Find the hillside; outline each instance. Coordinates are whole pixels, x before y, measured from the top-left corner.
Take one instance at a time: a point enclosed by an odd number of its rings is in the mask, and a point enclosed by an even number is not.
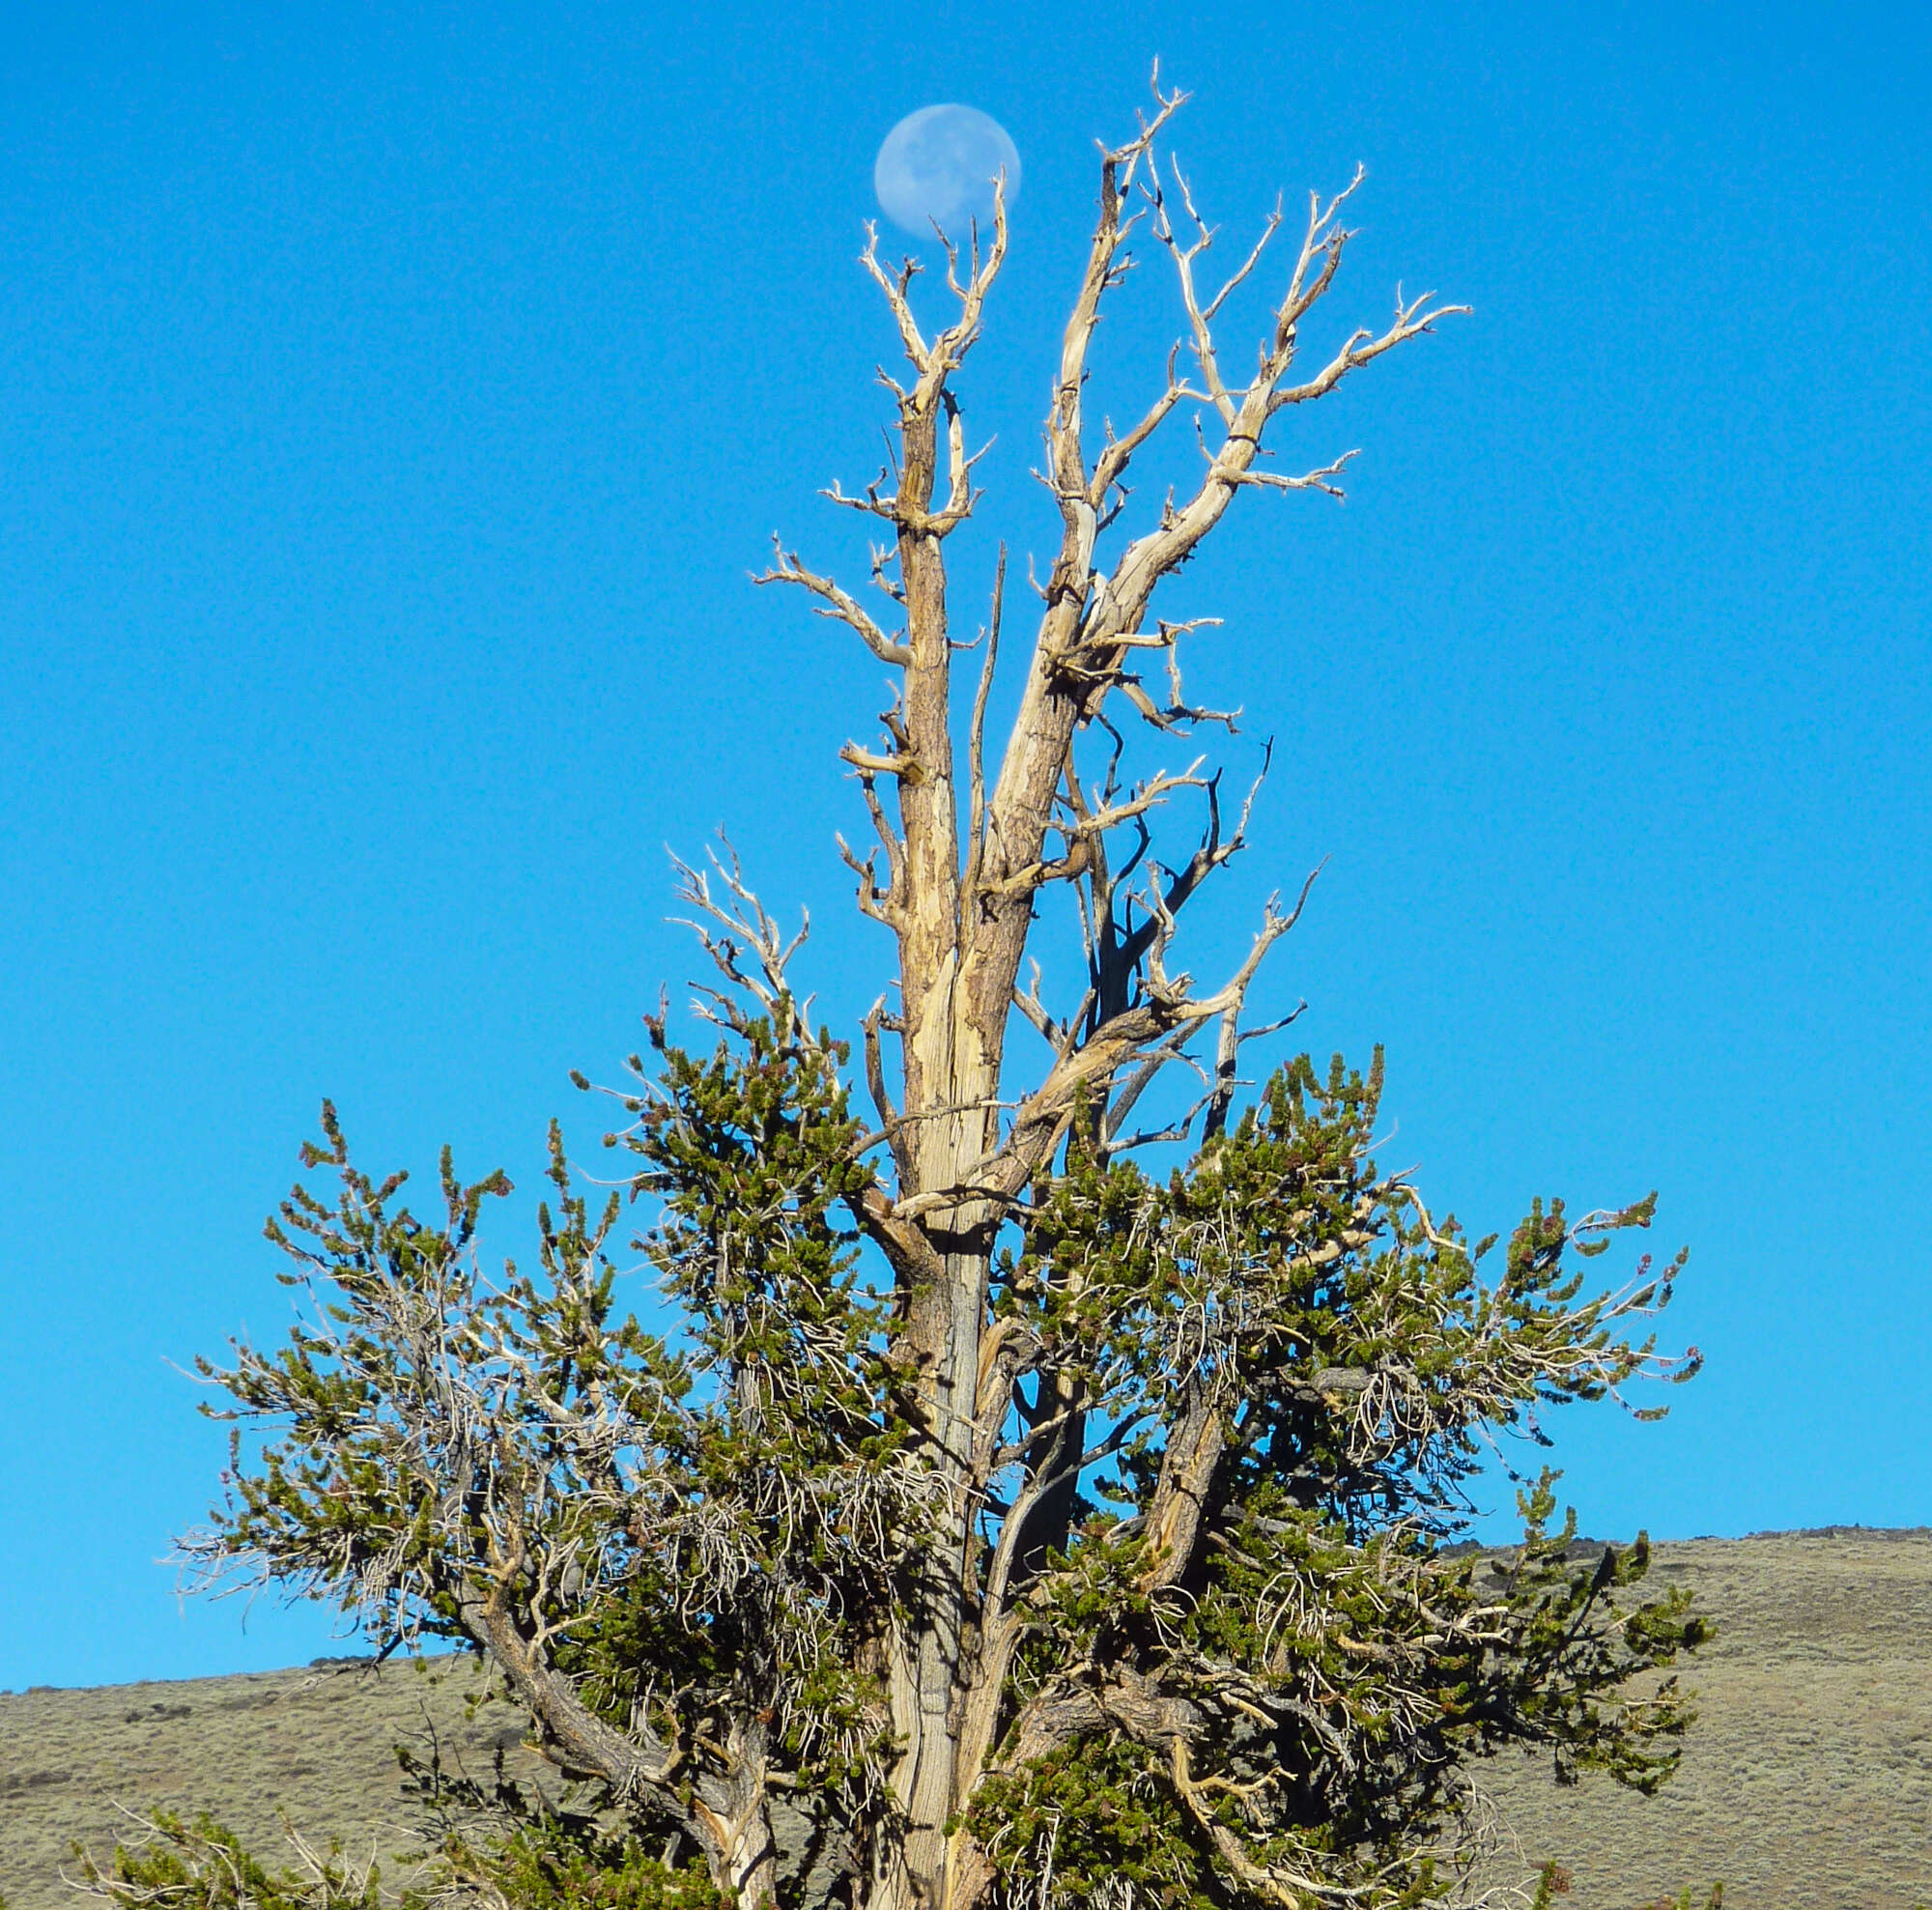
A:
[[[1559,1858],[1575,1877],[1567,1910],[1624,1910],[1687,1884],[1725,1879],[1727,1910],[1910,1910],[1932,1901],[1932,1530],[1846,1530],[1659,1546],[1657,1571],[1691,1586],[1721,1631],[1690,1671],[1703,1710],[1678,1781],[1653,1801],[1596,1782],[1559,1792],[1540,1766],[1493,1766],[1491,1788],[1528,1859]],[[213,1680],[0,1695],[0,1888],[12,1910],[48,1910],[72,1901],[57,1875],[72,1839],[104,1853],[127,1825],[116,1808],[207,1808],[267,1852],[277,1849],[278,1810],[310,1837],[406,1849],[412,1817],[390,1747],[435,1730],[446,1757],[483,1775],[500,1747],[512,1770],[536,1770],[513,1717],[500,1705],[464,1716],[477,1674],[454,1659],[425,1672],[406,1665],[322,1664],[302,1670]],[[1494,1864],[1482,1881],[1505,1883],[1520,1867]]]
[[[1555,1857],[1573,1871],[1572,1910],[1621,1910],[1691,1884],[1726,1881],[1725,1910],[1908,1910],[1932,1903],[1932,1530],[1905,1532],[1839,1531],[1660,1545],[1655,1569],[1665,1582],[1690,1583],[1719,1634],[1684,1674],[1701,1699],[1681,1773],[1653,1800],[1595,1782],[1558,1791],[1543,1768],[1497,1766],[1492,1790],[1530,1857]]]

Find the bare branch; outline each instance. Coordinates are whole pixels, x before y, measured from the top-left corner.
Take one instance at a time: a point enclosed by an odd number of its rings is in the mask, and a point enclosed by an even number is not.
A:
[[[906,357],[915,367],[923,370],[931,352],[920,330],[910,306],[909,288],[921,268],[917,260],[906,258],[895,272],[888,273],[877,259],[878,232],[876,221],[866,222],[867,242],[859,261],[886,299],[899,331]]]
[[[962,420],[946,385],[978,338],[985,299],[1003,265],[1009,241],[1004,171],[994,182],[994,231],[991,244],[982,255],[976,231],[967,274],[961,277],[957,249],[943,232],[938,235],[948,259],[948,285],[959,307],[954,319],[927,341],[911,311],[910,287],[921,267],[907,258],[895,272],[888,272],[878,260],[876,224],[867,224],[867,242],[860,261],[886,299],[899,331],[902,348],[917,375],[910,388],[891,385],[898,399],[902,431],[916,431],[923,442],[943,413],[946,419],[947,496],[938,511],[930,507],[931,470],[923,454],[913,457],[910,440],[898,492],[891,498],[880,497],[875,486],[862,501],[834,493],[835,500],[891,518],[903,535],[943,538],[970,514],[974,500],[970,474],[987,447],[969,455],[965,452]],[[917,473],[919,482],[910,486],[905,478]]]
[[[1052,826],[1065,840],[1065,854],[1056,862],[1036,862],[985,890],[990,897],[1005,897],[1038,888],[1053,880],[1071,880],[1087,873],[1092,866],[1091,845],[1103,835],[1160,807],[1176,791],[1185,788],[1208,789],[1211,782],[1198,774],[1204,758],[1197,758],[1183,774],[1156,773],[1135,787],[1129,796],[1089,812],[1082,803],[1074,822],[1056,821]]]
[[[1135,220],[1122,217],[1123,206],[1154,140],[1187,96],[1178,91],[1162,96],[1156,80],[1154,116],[1143,119],[1137,137],[1117,149],[1102,149],[1100,209],[1081,283],[1064,336],[1051,411],[1047,421],[1048,479],[1061,508],[1064,527],[1062,547],[1046,590],[1049,609],[1085,600],[1093,542],[1106,491],[1118,478],[1132,451],[1118,457],[1097,492],[1087,469],[1082,441],[1082,395],[1102,297],[1124,270],[1120,251]],[[1171,396],[1156,405],[1159,414],[1129,435],[1134,445],[1144,442],[1179,398],[1170,383]]]
[[[855,900],[862,914],[889,927],[893,920],[889,907],[890,891],[881,889],[877,881],[877,849],[871,850],[862,860],[849,845],[841,834],[836,834],[835,841],[842,861],[858,879]]]
[[[1349,374],[1397,346],[1431,330],[1444,317],[1469,314],[1471,308],[1465,305],[1429,306],[1433,292],[1406,303],[1398,291],[1396,316],[1390,327],[1378,335],[1358,328],[1315,378],[1303,384],[1275,391],[1269,401],[1269,413],[1325,396]]]
[[[1232,477],[1231,481],[1238,485],[1286,491],[1318,490],[1339,500],[1347,495],[1336,480],[1358,452],[1352,449],[1341,454],[1327,466],[1297,475],[1249,470]]]
[[[767,571],[753,576],[753,583],[761,585],[780,583],[797,585],[824,602],[816,613],[843,622],[854,631],[880,661],[902,668],[910,665],[913,653],[903,641],[888,637],[865,609],[833,580],[805,568],[796,552],[784,551],[781,538],[774,532],[774,563]],[[878,560],[874,559],[874,577],[879,575]]]
[[[1123,1068],[1136,1065],[1170,1043],[1172,1060],[1195,1032],[1231,1012],[1237,1015],[1265,954],[1298,920],[1313,875],[1293,912],[1284,917],[1271,898],[1246,956],[1227,982],[1210,996],[1193,998],[1188,975],[1168,975],[1163,956],[1175,926],[1157,866],[1150,865],[1150,880],[1143,893],[1155,926],[1145,955],[1147,984],[1140,1003],[1103,1022],[1086,1041],[1062,1051],[1041,1086],[1020,1102],[1006,1140],[980,1154],[946,1186],[904,1195],[892,1210],[898,1219],[915,1219],[971,1197],[1009,1205],[1058,1146],[1083,1098],[1093,1090],[1104,1091]]]
[[[1032,961],[1031,984],[1025,990],[1015,987],[1013,994],[1014,1003],[1037,1032],[1051,1044],[1057,1041],[1056,1023],[1040,998],[1041,973],[1040,964],[1037,958]]]
[[[1184,1139],[1192,1122],[1208,1098],[1205,1095],[1179,1122],[1165,1128],[1122,1137],[1120,1128],[1147,1090],[1169,1065],[1179,1061],[1192,1069],[1208,1086],[1208,1073],[1194,1057],[1185,1053],[1185,1044],[1199,1034],[1199,1024],[1190,1021],[1144,1056],[1106,1110],[1101,1136],[1104,1154],[1126,1152],[1145,1146]]]
[[[848,742],[838,752],[839,757],[858,771],[863,784],[872,778],[882,775],[900,777],[908,774],[908,764],[903,755],[884,755],[865,749],[857,744]]]
[[[983,859],[985,820],[984,732],[986,711],[997,665],[1002,619],[1008,550],[1003,540],[999,547],[991,608],[986,632],[986,649],[974,699],[968,741],[969,805],[967,865],[961,892],[970,905],[977,889]]]
[[[1110,423],[1104,424],[1105,442],[1088,489],[1090,506],[1100,515],[1095,527],[1106,528],[1124,504],[1124,494],[1109,511],[1106,499],[1121,481],[1134,455],[1154,434],[1180,402],[1190,399],[1208,402],[1209,394],[1196,390],[1174,374],[1180,346],[1178,340],[1168,354],[1165,386],[1141,418],[1123,438],[1115,439]]]
[[[799,1001],[789,984],[785,970],[810,932],[809,913],[802,912],[801,927],[789,941],[746,881],[736,851],[721,833],[725,855],[707,849],[708,869],[699,869],[672,853],[678,900],[697,911],[701,919],[678,918],[694,931],[726,983],[724,990],[698,988],[700,1015],[735,1028],[741,1026],[743,1012],[735,997],[748,996],[754,1000],[784,1037],[815,1045],[810,1032],[810,997]],[[748,951],[756,956],[756,972],[748,972],[739,958]],[[714,878],[724,893],[713,893]]]
[[[1199,215],[1178,161],[1171,161],[1170,170],[1187,217],[1197,236],[1183,245],[1173,226],[1155,170],[1145,189],[1153,213],[1153,235],[1169,251],[1176,269],[1183,303],[1193,339],[1194,356],[1202,373],[1208,400],[1226,424],[1233,426],[1237,409],[1237,398],[1229,392],[1221,374],[1209,323],[1232,293],[1251,274],[1282,220],[1279,204],[1245,261],[1205,306],[1201,303],[1194,281],[1194,263],[1212,243],[1213,232]]]

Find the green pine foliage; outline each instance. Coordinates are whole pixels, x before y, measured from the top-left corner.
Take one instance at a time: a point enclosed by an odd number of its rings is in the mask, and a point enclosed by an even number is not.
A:
[[[1207,1907],[1271,1896],[1271,1875],[1345,1876],[1370,1904],[1420,1904],[1447,1891],[1469,1845],[1461,1816],[1471,1761],[1515,1748],[1540,1751],[1566,1782],[1593,1769],[1646,1792],[1669,1776],[1691,1712],[1673,1677],[1628,1689],[1703,1636],[1681,1591],[1644,1597],[1645,1542],[1575,1567],[1547,1472],[1523,1492],[1524,1543],[1505,1559],[1444,1554],[1465,1525],[1464,1486],[1495,1439],[1558,1404],[1602,1397],[1655,1361],[1622,1327],[1664,1302],[1677,1263],[1616,1295],[1584,1295],[1577,1261],[1651,1219],[1650,1202],[1572,1226],[1559,1203],[1535,1206],[1506,1245],[1470,1244],[1369,1155],[1380,1096],[1380,1056],[1367,1076],[1293,1062],[1225,1134],[1163,1179],[1070,1148],[998,1266],[992,1316],[1083,1410],[1091,1450],[1060,1542],[1019,1567],[1024,1633],[1003,1706],[1008,1739],[966,1809],[1011,1902],[1055,1890]],[[526,1549],[557,1669],[604,1723],[696,1741],[749,1706],[771,1723],[771,1758],[816,1848],[847,1846],[881,1815],[892,1746],[873,1645],[916,1573],[931,1500],[908,1445],[889,1298],[869,1284],[849,1211],[870,1186],[833,1043],[751,1016],[706,1056],[685,1054],[664,1033],[629,1101],[634,1196],[654,1203],[657,1223],[636,1240],[684,1323],[668,1337],[617,1311],[613,1200],[593,1213],[552,1135],[554,1201],[539,1216],[538,1273],[484,1282],[469,1254],[482,1202],[507,1185],[444,1179],[438,1221],[422,1222],[355,1165],[331,1110],[308,1160],[340,1176],[335,1205],[298,1189],[270,1228],[319,1302],[287,1347],[218,1372],[240,1413],[283,1427],[251,1466],[238,1439],[232,1503],[206,1543],[281,1583],[338,1600],[380,1635],[476,1639],[477,1589],[501,1571],[506,1528]],[[643,1797],[619,1839],[564,1846],[525,1827],[469,1868],[518,1905],[703,1906],[692,1859],[648,1857],[676,1828]],[[1220,1451],[1197,1546],[1179,1576],[1150,1575],[1165,1447],[1208,1412]],[[1040,1756],[1027,1755],[1028,1716],[1086,1701],[1092,1721]],[[1208,1722],[1204,1730],[1147,1728],[1128,1700]],[[988,1525],[974,1570],[982,1594],[1000,1568]],[[812,1867],[800,1856],[782,1889],[795,1901]],[[1025,1396],[1005,1432],[1024,1444]]]
[[[289,1839],[298,1863],[273,1871],[243,1848],[235,1835],[205,1814],[188,1821],[175,1813],[159,1812],[148,1823],[145,1837],[130,1845],[119,1845],[105,1868],[76,1845],[77,1886],[84,1893],[134,1910],[153,1905],[155,1910],[377,1910],[399,1901],[404,1910],[421,1910],[422,1897],[412,1892],[384,1896],[380,1869],[373,1862],[357,1867],[335,1846],[319,1853],[291,1832]]]
[[[493,1898],[514,1910],[724,1910],[724,1902],[701,1860],[693,1854],[677,1865],[645,1848],[635,1836],[611,1836],[591,1825],[568,1823],[545,1816],[480,1844],[454,1840],[443,1852],[442,1868],[454,1890]]]

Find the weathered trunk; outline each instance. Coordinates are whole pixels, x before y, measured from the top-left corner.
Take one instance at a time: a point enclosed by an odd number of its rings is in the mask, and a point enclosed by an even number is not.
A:
[[[729,1774],[715,1804],[695,1795],[692,1810],[705,1833],[714,1883],[743,1910],[775,1910],[778,1880],[778,1852],[770,1810],[766,1733],[758,1720],[735,1720],[727,1748],[730,1760]]]
[[[961,1010],[960,851],[951,720],[951,648],[942,530],[931,519],[944,408],[955,500],[964,478],[957,416],[940,377],[927,375],[902,402],[897,552],[907,614],[903,713],[888,720],[900,763],[897,778],[903,845],[894,901],[899,953],[905,1131],[898,1149],[901,1198],[947,1193],[962,1185],[996,1138],[1001,1028],[987,1030]],[[872,1897],[875,1910],[947,1910],[948,1828],[961,1802],[956,1757],[963,1640],[967,1630],[978,1370],[995,1209],[970,1198],[934,1207],[917,1221],[928,1249],[900,1273],[902,1332],[916,1371],[912,1408],[929,1465],[947,1481],[946,1516],[926,1554],[922,1582],[909,1588],[889,1649],[891,1705],[900,1750],[893,1783],[902,1817],[901,1844],[882,1857]]]
[[[904,1817],[904,1847],[874,1899],[876,1910],[946,1910],[952,1901],[948,1826],[966,1800],[958,1752],[972,1597],[968,1580],[975,1501],[979,1374],[995,1212],[984,1200],[935,1209],[920,1224],[934,1251],[925,1276],[905,1297],[905,1333],[918,1363],[917,1411],[930,1463],[949,1483],[944,1524],[925,1554],[924,1581],[909,1590],[906,1622],[895,1637],[892,1656],[892,1695],[895,1725],[902,1750],[894,1783]],[[951,1105],[971,1111],[933,1115],[913,1151],[921,1172],[909,1194],[949,1190],[986,1150],[991,1115],[981,1107],[995,1093],[997,1060],[970,1049],[963,1069],[956,1054],[934,1085]]]
[[[1328,287],[1348,235],[1332,222],[1346,193],[1311,217],[1252,379],[1233,389],[1224,382],[1210,321],[1260,258],[1261,244],[1211,299],[1197,292],[1193,267],[1210,240],[1177,175],[1176,189],[1195,231],[1176,233],[1151,149],[1182,96],[1156,92],[1157,108],[1128,144],[1102,156],[1099,213],[1055,375],[1044,467],[1062,527],[1016,715],[994,775],[981,756],[992,637],[963,769],[954,768],[946,539],[973,511],[972,467],[951,381],[973,344],[1008,239],[1001,198],[990,250],[947,256],[956,319],[928,339],[909,301],[916,266],[887,271],[870,244],[863,261],[890,306],[914,378],[897,394],[896,490],[841,499],[890,525],[897,586],[906,627],[891,636],[843,589],[782,551],[767,579],[800,584],[902,677],[901,698],[885,715],[888,754],[847,744],[881,846],[869,860],[846,850],[864,908],[897,939],[899,1005],[867,1017],[867,1069],[898,1183],[869,1195],[863,1219],[894,1265],[907,1418],[947,1493],[916,1583],[896,1588],[885,1658],[896,1753],[891,1780],[897,1811],[854,1887],[868,1910],[974,1910],[992,1881],[992,1867],[960,1825],[987,1761],[998,1754],[1002,1693],[1020,1626],[1012,1597],[1068,1533],[1091,1407],[1076,1377],[1038,1373],[1041,1434],[987,1563],[975,1551],[1000,1431],[1015,1405],[1009,1353],[988,1346],[988,1275],[998,1228],[1077,1119],[1105,1152],[1118,1076],[1123,1110],[1194,1032],[1220,1021],[1226,1045],[1262,951],[1289,925],[1270,905],[1247,964],[1214,995],[1198,997],[1161,966],[1174,911],[1240,845],[1239,829],[1224,840],[1210,785],[1189,774],[1107,792],[1095,808],[1076,785],[1072,739],[1119,689],[1163,729],[1202,716],[1181,706],[1172,633],[1143,628],[1155,587],[1184,562],[1244,486],[1330,489],[1337,466],[1291,478],[1257,467],[1266,424],[1279,408],[1321,396],[1355,366],[1425,329],[1440,313],[1411,301],[1381,335],[1356,331],[1311,382],[1287,388],[1300,319]],[[1083,442],[1083,391],[1102,298],[1119,280],[1136,194],[1151,235],[1176,261],[1198,385],[1178,376],[1171,357],[1164,387],[1139,420],[1094,448]],[[1095,544],[1125,499],[1123,479],[1138,449],[1184,404],[1220,428],[1201,481],[1102,569]],[[1177,873],[1145,867],[1140,925],[1122,932],[1103,839],[1182,786],[1210,789],[1206,842]],[[1041,892],[1051,882],[1085,883],[1093,987],[1069,1024],[1015,993]],[[1150,1575],[1166,1583],[1188,1554],[1223,1435],[1211,1404],[1197,1400],[1169,1447],[1152,1521]],[[1003,1131],[1000,1105],[1006,1030],[1017,1000],[1057,1052]],[[1159,711],[1128,669],[1148,649],[1167,649],[1173,707]],[[894,1107],[879,1041],[888,1028],[901,1039],[901,1099]],[[1052,1713],[1065,1732],[1092,1702],[1067,1696]],[[896,828],[878,790],[883,779],[896,795]]]

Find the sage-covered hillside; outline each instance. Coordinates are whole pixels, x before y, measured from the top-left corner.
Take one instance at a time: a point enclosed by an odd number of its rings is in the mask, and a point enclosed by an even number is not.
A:
[[[1720,1630],[1687,1673],[1703,1696],[1680,1775],[1650,1801],[1598,1780],[1559,1791],[1540,1766],[1492,1766],[1495,1797],[1529,1860],[1557,1857],[1573,1873],[1567,1910],[1631,1910],[1666,1891],[1723,1878],[1727,1910],[1910,1910],[1932,1899],[1932,1531],[1843,1531],[1660,1545],[1653,1570],[1666,1582],[1687,1583]],[[465,1702],[482,1684],[466,1660],[444,1660],[426,1673],[406,1664],[335,1664],[260,1676],[0,1696],[0,1887],[12,1910],[79,1904],[58,1877],[71,1840],[104,1853],[128,1824],[121,1810],[211,1808],[265,1855],[278,1853],[277,1812],[309,1837],[408,1854],[422,1826],[391,1747],[425,1751],[432,1725],[447,1760],[487,1776],[500,1748],[509,1772],[534,1778],[542,1769],[507,1705],[494,1702],[469,1718]],[[1504,1885],[1525,1866],[1498,1860],[1478,1882]]]

